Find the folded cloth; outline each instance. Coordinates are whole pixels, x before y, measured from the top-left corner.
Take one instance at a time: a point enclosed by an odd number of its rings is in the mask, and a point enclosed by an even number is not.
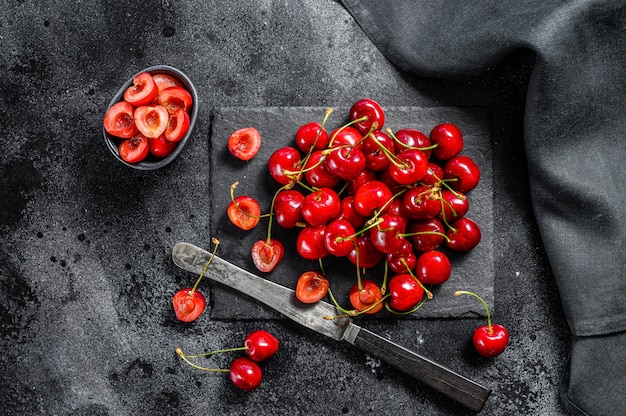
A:
[[[626,404],[626,336],[626,277],[626,193],[621,188],[626,181],[626,3],[618,0],[583,0],[573,1],[531,0],[527,1],[507,0],[472,2],[461,0],[424,1],[414,0],[342,0],[343,4],[383,54],[405,72],[427,77],[455,77],[475,75],[492,67],[517,48],[532,49],[536,57],[528,88],[525,115],[525,142],[533,207],[542,238],[558,287],[565,314],[574,337],[568,371],[564,376],[561,396],[566,407],[573,413],[595,415],[625,414]]]

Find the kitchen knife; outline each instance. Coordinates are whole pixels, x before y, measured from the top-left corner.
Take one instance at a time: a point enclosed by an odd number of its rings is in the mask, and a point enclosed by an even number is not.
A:
[[[459,403],[476,412],[480,411],[490,394],[490,390],[455,372],[395,343],[353,323],[352,318],[324,319],[325,316],[336,316],[338,311],[333,305],[322,301],[312,304],[300,303],[295,296],[295,291],[258,276],[222,259],[203,249],[188,243],[180,242],[175,245],[172,254],[173,262],[182,269],[197,274],[201,273],[209,259],[214,256],[204,276],[244,294],[274,309],[294,321],[335,340],[344,341],[358,347],[370,355],[375,356]]]

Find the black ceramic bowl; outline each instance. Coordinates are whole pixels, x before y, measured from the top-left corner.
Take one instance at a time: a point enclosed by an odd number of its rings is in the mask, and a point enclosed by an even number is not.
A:
[[[116,159],[122,163],[132,168],[140,170],[152,170],[161,168],[167,165],[177,158],[185,147],[189,142],[196,122],[198,111],[198,97],[197,92],[193,84],[186,74],[173,67],[164,65],[158,65],[144,69],[138,73],[147,72],[151,74],[166,74],[175,78],[188,90],[193,99],[193,106],[189,112],[190,124],[187,132],[170,155],[164,158],[158,158],[150,155],[142,161],[137,163],[128,163],[121,158],[118,149],[119,145],[123,139],[111,135],[103,128],[104,139],[107,146]],[[107,110],[112,106],[123,99],[124,91],[132,85],[135,74],[122,85],[109,104]]]

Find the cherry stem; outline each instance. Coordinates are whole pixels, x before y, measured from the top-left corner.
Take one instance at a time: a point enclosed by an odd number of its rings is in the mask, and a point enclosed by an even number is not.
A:
[[[428,298],[427,297],[423,297],[421,301],[412,309],[407,311],[402,311],[402,312],[394,310],[389,304],[388,301],[385,305],[386,309],[390,312],[396,315],[402,315],[402,316],[411,314],[415,312],[419,309],[424,305]]]
[[[191,362],[188,358],[183,352],[180,348],[176,348],[176,353],[190,366],[199,370],[214,372],[221,372],[226,373],[230,371],[231,370],[225,369],[219,369],[213,368],[203,367]]]
[[[211,356],[216,354],[223,353],[248,350],[250,348],[247,346],[240,346],[242,347],[237,347],[231,348],[212,351],[195,355],[185,355],[188,359],[192,359]]]
[[[333,134],[329,142],[328,148],[329,147],[330,148],[334,142],[335,139],[338,134],[346,128],[354,124],[367,120],[367,116],[364,116],[357,119],[353,120],[342,126]]]
[[[463,291],[459,290],[459,291],[454,292],[454,296],[459,296],[464,294],[473,296],[477,298],[483,305],[486,311],[488,324],[488,329],[489,333],[492,333],[493,331],[492,327],[491,318],[488,306],[484,299],[475,293],[467,291]]]
[[[449,242],[450,238],[444,233],[439,232],[435,231],[418,231],[420,232],[408,233],[398,234],[398,236],[406,238],[409,237],[424,235],[436,235],[442,237],[447,241]]]
[[[400,141],[390,128],[385,129],[390,136],[391,136],[395,143],[406,149],[417,149],[423,151],[433,150],[439,146],[439,144],[437,143],[424,147],[411,146],[407,144]]]
[[[427,289],[423,283],[416,277],[414,273],[411,269],[406,262],[405,258],[400,258],[400,262],[406,267],[408,273],[418,284],[424,291],[428,299],[432,299],[433,295],[431,291]]]
[[[196,281],[192,289],[189,293],[188,296],[193,296],[193,295],[197,288],[200,282],[208,268],[214,257],[216,252],[219,245],[219,241],[216,237],[212,237],[212,241],[215,246],[210,258],[209,259],[205,265],[200,275]]]
[[[231,200],[236,208],[243,214],[248,217],[255,218],[263,218],[269,216],[271,216],[271,213],[267,214],[264,214],[256,216],[257,215],[252,215],[241,208],[238,203],[235,199],[234,192],[239,183],[237,180],[236,182],[232,184],[230,188],[230,192]]]

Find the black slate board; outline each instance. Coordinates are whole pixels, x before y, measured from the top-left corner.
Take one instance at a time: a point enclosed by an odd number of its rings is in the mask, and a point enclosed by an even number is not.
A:
[[[318,262],[301,259],[295,249],[296,231],[282,229],[274,223],[271,234],[285,244],[286,256],[272,273],[259,273],[251,261],[250,248],[254,242],[266,237],[268,220],[262,220],[256,228],[250,231],[242,231],[230,223],[225,211],[230,200],[230,186],[238,180],[236,195],[252,195],[260,202],[263,212],[268,212],[273,194],[279,186],[269,175],[266,163],[273,152],[283,146],[295,146],[293,138],[298,126],[311,121],[322,121],[326,109],[319,107],[226,107],[213,110],[210,139],[211,151],[211,235],[220,239],[219,256],[268,279],[293,288],[299,275],[308,269],[319,269]],[[409,107],[385,108],[386,126],[395,131],[401,128],[415,128],[427,134],[437,123],[454,122],[464,134],[465,146],[463,153],[474,158],[481,170],[481,182],[469,195],[470,207],[467,216],[477,221],[482,230],[482,239],[479,245],[469,253],[451,253],[452,276],[446,283],[433,289],[434,297],[409,318],[442,318],[484,316],[484,307],[475,299],[469,296],[453,297],[454,290],[470,290],[480,294],[492,308],[494,299],[493,217],[493,184],[490,116],[484,108],[434,107],[425,108]],[[212,290],[210,315],[214,319],[276,318],[281,316],[267,308],[230,290],[215,285]],[[250,126],[257,128],[262,136],[261,150],[253,160],[245,162],[236,159],[228,152],[226,144],[229,136],[234,130]],[[346,294],[356,280],[355,267],[344,259],[329,258],[324,260],[324,266],[336,297],[344,307],[350,307]],[[328,131],[345,123],[347,119],[347,109],[334,109],[326,125]],[[363,276],[382,282],[382,272],[373,268]],[[375,316],[389,316],[386,311]]]

